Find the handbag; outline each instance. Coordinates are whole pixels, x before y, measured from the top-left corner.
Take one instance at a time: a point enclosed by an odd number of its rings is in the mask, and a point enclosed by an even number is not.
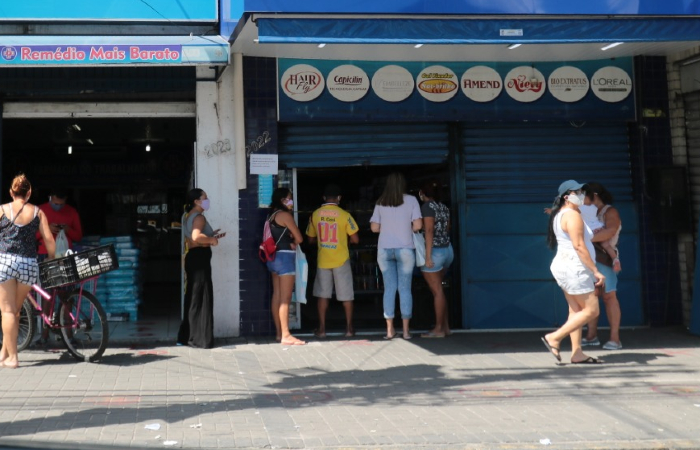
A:
[[[425,265],[426,259],[426,249],[425,238],[423,234],[418,232],[413,233],[413,240],[415,248],[416,262],[416,267],[421,267]]]
[[[593,243],[595,249],[596,257],[595,256],[596,262],[612,268],[613,264],[613,260],[607,253],[601,244],[597,242]]]

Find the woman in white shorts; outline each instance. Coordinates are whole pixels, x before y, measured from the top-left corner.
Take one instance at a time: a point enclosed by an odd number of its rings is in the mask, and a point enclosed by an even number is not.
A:
[[[29,203],[31,195],[31,185],[23,174],[19,174],[13,180],[10,191],[13,202],[0,206],[0,309],[2,316],[3,341],[0,350],[0,366],[7,368],[17,368],[19,364],[17,353],[17,342],[19,327],[19,311],[33,284],[37,283],[38,273],[36,235],[38,231],[46,244],[49,259],[54,257],[55,243],[45,215],[38,207]]]
[[[593,234],[589,227],[583,222],[579,209],[584,200],[583,185],[573,180],[568,180],[561,184],[552,211],[549,224],[548,241],[550,248],[556,248],[557,252],[550,269],[558,285],[562,288],[569,307],[568,321],[559,329],[542,337],[542,342],[557,360],[561,362],[560,345],[565,337],[570,336],[572,344],[571,363],[576,364],[591,364],[600,363],[598,359],[585,355],[581,348],[582,326],[599,315],[598,299],[595,293],[595,287],[604,285],[605,278],[598,270],[595,263],[595,250],[591,241]]]

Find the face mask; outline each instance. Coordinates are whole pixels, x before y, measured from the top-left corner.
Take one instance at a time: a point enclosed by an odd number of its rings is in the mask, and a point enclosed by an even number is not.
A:
[[[285,206],[286,206],[290,209],[292,208],[294,203],[292,199],[288,199],[284,202]]]
[[[577,206],[579,206],[583,205],[585,196],[586,195],[582,193],[578,194],[573,193],[568,195],[567,200],[571,203]]]
[[[50,202],[50,204],[51,208],[55,211],[60,211],[64,206],[64,204],[57,204]]]
[[[209,209],[210,205],[210,200],[208,199],[204,199],[202,200],[201,201],[201,206],[204,211],[206,211]]]

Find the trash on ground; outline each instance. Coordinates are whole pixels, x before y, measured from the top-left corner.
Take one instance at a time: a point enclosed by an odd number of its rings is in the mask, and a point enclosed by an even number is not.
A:
[[[196,423],[198,424],[194,424],[190,425],[190,428],[193,428],[198,429],[202,427],[202,424],[200,423]]]
[[[160,439],[161,435],[156,435],[154,439]]]
[[[177,444],[179,442],[175,441],[168,440],[163,442],[163,445],[168,446],[173,446]]]
[[[153,424],[148,424],[143,428],[150,430],[158,430],[161,428],[161,424],[159,423],[151,423]]]
[[[540,439],[540,444],[545,445],[551,445],[551,440],[547,438],[543,439]]]

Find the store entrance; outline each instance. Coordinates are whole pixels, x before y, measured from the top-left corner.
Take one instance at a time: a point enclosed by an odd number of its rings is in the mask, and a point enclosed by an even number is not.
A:
[[[350,256],[353,270],[355,298],[354,303],[354,328],[359,331],[376,331],[385,329],[383,314],[383,280],[377,264],[377,234],[371,232],[369,223],[376,200],[382,192],[387,175],[395,171],[403,173],[406,178],[410,195],[417,196],[420,188],[426,181],[437,180],[443,185],[443,201],[451,210],[449,169],[446,164],[418,166],[379,166],[303,169],[297,169],[296,188],[298,222],[303,235],[313,211],[321,205],[324,186],[330,183],[338,184],[343,192],[340,206],[352,214],[359,226],[359,245],[350,245]],[[413,279],[412,289],[414,304],[411,328],[417,330],[431,328],[434,323],[433,299],[420,271],[415,269]],[[303,247],[309,263],[309,280],[307,294],[307,304],[301,307],[301,328],[303,332],[312,332],[317,326],[317,300],[313,296],[313,283],[316,271],[317,247],[304,242]],[[333,298],[330,302],[327,318],[327,330],[331,333],[344,330],[345,322],[343,307]],[[458,298],[453,288],[452,275],[448,273],[445,283],[445,289],[451,312],[455,309],[454,298]],[[451,324],[459,317],[453,313],[450,317]],[[400,317],[398,313],[396,326],[400,329]]]
[[[33,185],[31,202],[40,205],[47,202],[50,191],[57,188],[67,194],[67,203],[77,210],[82,224],[83,236],[76,249],[114,243],[121,268],[100,277],[95,288],[97,296],[113,320],[119,321],[174,317],[179,321],[180,313],[181,230],[180,223],[184,200],[192,174],[193,143],[196,139],[195,121],[191,118],[138,118],[84,119],[12,119],[3,121],[2,150],[2,201],[8,201],[8,184],[19,171],[24,172]]]

